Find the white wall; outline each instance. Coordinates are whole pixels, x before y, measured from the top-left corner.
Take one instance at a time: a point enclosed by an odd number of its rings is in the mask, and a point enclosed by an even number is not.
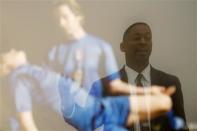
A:
[[[133,0],[79,0],[86,16],[86,22],[85,26],[88,31],[98,36],[99,36],[112,43],[120,68],[124,62],[123,54],[119,50],[119,44],[121,41],[123,32],[133,21],[140,20],[145,20],[150,24],[153,32],[153,51],[151,59],[153,66],[170,73],[176,75],[180,78],[184,95],[186,113],[189,121],[197,121],[197,105],[196,101],[197,89],[196,90],[197,85],[195,72],[197,72],[196,61],[196,49],[197,39],[196,35],[197,21],[197,5],[195,0],[148,0],[139,0],[141,1]],[[52,5],[49,0],[28,0],[28,2],[23,0],[8,0],[3,2],[3,38],[4,50],[14,47],[25,49],[28,53],[29,58],[34,62],[39,62],[41,58],[53,44],[58,43],[64,39],[63,33],[55,21],[52,10]]]

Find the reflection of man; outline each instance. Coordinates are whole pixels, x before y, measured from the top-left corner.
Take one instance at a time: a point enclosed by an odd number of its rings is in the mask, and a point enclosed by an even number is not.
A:
[[[149,60],[150,55],[152,50],[152,33],[150,28],[149,25],[143,22],[139,22],[132,24],[125,32],[123,37],[123,41],[120,46],[121,50],[121,51],[125,53],[126,63],[126,64],[118,73],[119,73],[122,80],[129,83],[133,85],[136,85],[142,87],[152,85],[158,85],[167,87],[171,85],[175,85],[176,87],[176,93],[172,96],[173,104],[173,109],[176,116],[179,116],[185,120],[185,116],[183,102],[183,98],[181,88],[181,86],[178,78],[169,74],[165,73],[154,68],[150,65]],[[112,95],[119,95],[123,93],[119,93],[112,88],[109,84],[108,79],[109,75],[108,77],[102,79],[102,89],[103,94],[94,94],[94,89],[96,89],[100,88],[101,84],[95,83],[94,83],[92,88],[91,91],[92,94],[98,96],[105,95],[103,96]],[[152,120],[151,126],[153,131],[155,127],[156,128],[160,130],[170,130],[170,128],[167,122],[165,117],[160,117],[153,121]],[[143,128],[142,126],[141,129]]]

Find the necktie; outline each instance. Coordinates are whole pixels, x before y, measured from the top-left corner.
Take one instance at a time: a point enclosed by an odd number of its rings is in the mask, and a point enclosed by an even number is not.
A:
[[[145,123],[138,123],[135,128],[137,128],[134,130],[139,131],[150,131],[151,130],[149,126],[147,124],[145,125]],[[142,80],[144,76],[142,75],[144,74],[139,73],[135,80],[136,84],[136,86],[141,87],[143,87]],[[143,126],[144,124],[145,126]]]
[[[139,73],[135,80],[136,84],[136,86],[143,87],[142,81],[143,75],[140,73]]]

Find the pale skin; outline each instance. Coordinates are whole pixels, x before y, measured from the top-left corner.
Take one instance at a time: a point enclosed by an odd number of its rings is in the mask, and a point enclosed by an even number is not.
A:
[[[151,86],[151,90],[148,86],[148,88],[136,88],[136,86],[133,86],[120,80],[121,79],[116,79],[111,82],[110,81],[110,86],[109,91],[110,95],[114,96],[119,95],[132,95],[139,94],[137,95],[150,94],[158,94],[163,93],[169,95],[173,94],[170,92],[174,92],[175,88],[173,88],[165,89],[164,87],[160,86]]]
[[[32,111],[24,111],[26,112],[22,112],[18,113],[19,120],[20,120],[21,127],[26,131],[38,131],[38,128],[37,128],[34,120],[33,117]]]

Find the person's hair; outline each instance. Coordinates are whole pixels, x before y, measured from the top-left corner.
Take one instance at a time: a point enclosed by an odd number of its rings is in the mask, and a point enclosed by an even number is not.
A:
[[[59,7],[64,5],[68,6],[73,13],[77,16],[81,17],[82,19],[81,23],[83,24],[84,22],[84,16],[81,9],[80,5],[78,4],[76,0],[56,0],[54,3],[56,8],[60,8]]]
[[[128,33],[132,30],[131,29],[137,25],[142,25],[140,24],[145,25],[150,29],[151,32],[150,26],[146,23],[144,22],[136,22],[134,23],[127,28],[123,35],[123,41],[125,41]]]

